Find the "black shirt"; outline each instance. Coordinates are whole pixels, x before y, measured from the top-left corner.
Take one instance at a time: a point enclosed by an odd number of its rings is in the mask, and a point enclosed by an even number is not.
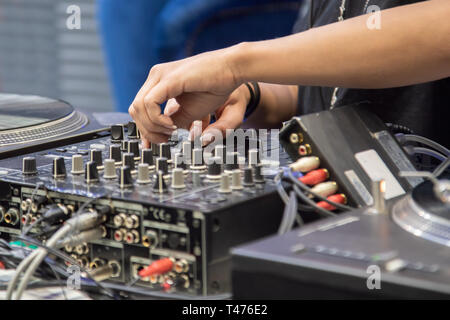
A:
[[[362,102],[370,102],[368,108],[375,113],[384,121],[405,126],[413,130],[417,134],[430,138],[448,147],[450,143],[449,125],[450,89],[450,77],[440,80],[416,85],[385,89],[354,89],[340,88],[337,93],[336,107]],[[306,5],[300,10],[299,18],[294,27],[294,32],[300,32],[315,27],[337,22],[339,15],[340,0],[305,0]],[[334,88],[327,87],[299,86],[299,103],[298,110],[299,114],[311,113],[329,109]],[[347,0],[344,19],[364,14],[365,0]],[[383,9],[421,1],[389,0],[371,0],[368,5],[376,5]]]

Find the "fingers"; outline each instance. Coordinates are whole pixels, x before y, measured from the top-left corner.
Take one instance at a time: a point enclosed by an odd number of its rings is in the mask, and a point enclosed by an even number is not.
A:
[[[202,133],[205,128],[209,125],[210,121],[210,117],[209,115],[204,118],[205,119],[199,120],[197,120],[192,123],[190,128],[189,137],[190,140],[193,140],[201,136]]]
[[[177,102],[175,98],[173,98],[168,100],[166,106],[164,110],[164,114],[170,117],[180,109],[180,104]]]
[[[221,132],[223,137],[226,137],[226,129],[234,129],[240,127],[243,121],[244,115],[244,110],[241,106],[237,105],[233,105],[227,106],[222,110],[220,115],[215,122],[207,127],[204,131],[202,135],[202,143],[204,140],[206,144],[210,143],[213,141],[217,131]]]
[[[142,149],[146,149],[150,148],[150,141],[148,139],[144,138],[141,139],[142,145]]]
[[[129,109],[130,114],[135,121],[142,137],[142,138],[148,140],[146,141],[157,143],[166,142],[172,133],[174,129],[168,129],[164,127],[154,124],[148,117],[147,113],[143,113],[139,114],[134,105],[131,105]]]
[[[162,114],[160,105],[169,98],[168,94],[170,91],[166,81],[162,82],[160,81],[162,74],[162,65],[157,65],[152,68],[146,81],[137,94],[132,104],[129,109],[129,113],[135,121],[144,139],[146,139],[146,143],[151,141],[158,143],[166,141],[168,138],[176,128],[168,115]],[[174,106],[170,108],[177,108]]]

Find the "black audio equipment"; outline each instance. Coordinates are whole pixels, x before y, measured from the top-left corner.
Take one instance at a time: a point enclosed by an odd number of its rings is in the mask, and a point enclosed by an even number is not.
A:
[[[254,150],[227,150],[222,144],[215,147],[215,157],[218,162],[205,161],[203,150],[194,148],[191,141],[186,141],[187,132],[179,137],[173,136],[168,142],[159,145],[153,144],[151,149],[142,149],[136,125],[132,122],[127,125],[115,125],[105,130],[96,130],[95,135],[81,135],[82,141],[51,137],[54,145],[21,155],[0,160],[0,236],[12,242],[28,227],[39,219],[49,210],[61,210],[69,215],[81,209],[106,212],[107,219],[103,225],[103,238],[72,247],[68,245],[63,249],[83,266],[94,269],[109,266],[108,281],[126,283],[139,279],[134,285],[156,290],[162,287],[169,292],[180,292],[192,295],[206,295],[230,291],[230,266],[229,247],[274,233],[277,229],[281,218],[282,204],[272,179],[272,170]],[[154,262],[161,263],[166,272],[154,273],[139,277],[140,272]],[[222,160],[229,155],[240,162],[233,165],[233,171],[227,171]],[[270,152],[281,152],[281,161],[288,162],[288,156],[275,147]],[[46,230],[38,226],[31,230],[30,235],[36,235]],[[193,160],[191,163],[183,162],[184,154]],[[270,144],[257,144],[266,149],[271,149]],[[252,154],[254,162],[248,163],[248,153]]]
[[[235,298],[255,299],[264,298],[316,298],[339,299],[350,298],[354,299],[367,298],[410,298],[415,299],[450,298],[450,221],[449,180],[442,179],[433,187],[429,181],[421,183],[411,192],[394,200],[389,201],[387,213],[377,213],[370,207],[358,209],[329,219],[318,221],[280,236],[273,237],[236,248],[232,252],[233,278],[233,293]]]
[[[382,179],[386,181],[386,199],[391,199],[404,194],[421,182],[422,178],[412,177],[403,178],[398,175],[398,171],[414,171],[415,169],[410,160],[384,123],[378,118],[364,108],[364,104],[360,104],[302,116],[294,118],[285,124],[280,132],[280,141],[286,151],[294,162],[290,167],[295,171],[306,172],[319,168],[326,170],[327,181],[335,183],[334,187],[331,183],[321,186],[326,197],[332,193],[344,195],[351,206],[364,206],[371,205],[373,201],[371,194],[371,181]]]

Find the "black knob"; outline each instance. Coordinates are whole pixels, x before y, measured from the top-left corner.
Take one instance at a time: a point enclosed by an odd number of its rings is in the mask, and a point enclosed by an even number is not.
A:
[[[164,174],[160,169],[155,176],[155,182],[153,186],[153,191],[159,193],[163,193],[167,192],[167,188],[166,184],[164,180]]]
[[[162,171],[164,175],[168,174],[168,164],[167,160],[169,160],[165,157],[160,157],[156,159],[156,170],[158,171]]]
[[[160,154],[160,149],[159,144],[153,143],[151,143],[151,150],[153,151],[153,155],[156,157],[158,157]]]
[[[239,169],[238,158],[238,152],[227,152],[225,167],[225,170],[230,171],[237,169]]]
[[[145,163],[149,165],[149,166],[153,166],[154,164],[153,155],[153,151],[150,149],[144,149],[143,148],[141,157],[142,163]]]
[[[220,176],[222,172],[222,168],[221,164],[222,162],[222,158],[218,157],[213,157],[208,160],[208,177],[215,177],[220,178]]]
[[[187,164],[185,159],[184,158],[182,153],[176,153],[175,156],[174,163],[174,167],[176,168],[180,168],[184,170],[188,169],[187,168]]]
[[[128,124],[128,138],[131,139],[138,139],[140,135],[136,123],[134,121],[130,121]]]
[[[95,150],[91,150],[90,157],[90,161],[96,162],[97,166],[102,166],[102,152],[103,151],[94,149]]]
[[[134,154],[132,153],[123,153],[122,158],[123,156],[122,160],[123,166],[128,166],[132,172],[133,171],[135,170]]]
[[[63,157],[58,157],[53,159],[53,164],[52,173],[54,178],[64,178],[66,175],[66,171],[65,162]]]
[[[253,174],[252,169],[251,167],[247,167],[243,169],[244,176],[243,185],[246,186],[250,186],[254,185]]]
[[[92,161],[90,161],[86,163],[85,170],[85,181],[88,183],[95,182],[99,180],[99,176],[96,163]]]
[[[123,140],[124,138],[124,127],[122,124],[119,124],[111,126],[111,141],[114,142],[119,142]]]
[[[121,147],[117,145],[111,145],[110,148],[110,156],[109,158],[114,160],[116,162],[121,162],[122,160],[122,158]]]
[[[120,188],[124,188],[131,187],[133,183],[132,177],[131,174],[131,170],[129,166],[122,166],[120,169],[120,178],[119,182]]]
[[[161,143],[160,146],[160,156],[163,157],[168,158],[166,159],[171,159],[171,153],[170,144],[168,143]]]
[[[262,174],[262,164],[256,164],[258,165],[254,166],[254,181],[257,183],[264,183],[265,181],[265,180]]]
[[[128,148],[129,140],[123,140],[121,146],[122,151],[127,152],[128,152]]]
[[[137,140],[132,140],[134,141],[129,141],[128,146],[128,152],[134,154],[134,157],[139,157],[139,141]]]
[[[22,173],[25,175],[32,175],[37,174],[36,159],[33,157],[25,157],[23,158],[22,169]]]
[[[216,145],[214,151],[214,156],[216,157],[220,157],[222,159],[222,163],[225,163],[226,161],[226,147],[224,145],[220,144],[221,145]]]

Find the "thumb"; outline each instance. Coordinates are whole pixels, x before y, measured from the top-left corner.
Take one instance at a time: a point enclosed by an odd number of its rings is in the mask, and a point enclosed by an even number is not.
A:
[[[204,140],[208,144],[217,139],[220,134],[224,139],[226,137],[227,129],[234,129],[238,128],[242,124],[244,115],[244,109],[237,105],[231,105],[225,107],[222,112],[219,118],[212,124],[207,127],[204,131],[202,135],[202,143]]]
[[[171,116],[179,110],[180,106],[180,104],[175,100],[177,99],[173,98],[168,100],[164,109],[164,114],[168,116]]]

